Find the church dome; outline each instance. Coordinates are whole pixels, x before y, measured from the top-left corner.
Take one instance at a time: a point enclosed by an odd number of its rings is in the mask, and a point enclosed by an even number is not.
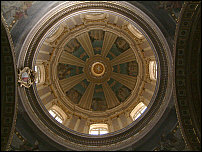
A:
[[[135,107],[139,104],[143,103],[146,108],[150,101],[151,97],[146,98],[142,95],[147,91],[143,89],[145,85],[149,86],[149,96],[153,95],[156,83],[157,69],[155,64],[152,74],[156,75],[153,80],[149,77],[145,77],[151,73],[149,62],[156,62],[154,55],[150,46],[143,34],[135,27],[125,20],[115,15],[108,13],[93,12],[89,13],[82,13],[69,18],[61,23],[53,30],[48,31],[45,40],[40,44],[39,53],[36,59],[36,66],[41,67],[45,64],[47,71],[41,69],[38,70],[47,75],[44,82],[35,83],[41,100],[48,111],[52,105],[60,107],[62,112],[67,111],[66,115],[69,119],[69,122],[75,120],[70,118],[75,115],[82,121],[84,121],[88,128],[90,124],[99,123],[105,123],[112,127],[109,131],[110,133],[118,129],[121,129],[132,122],[130,121],[125,121]],[[43,98],[49,87],[55,100],[46,105],[47,99]],[[113,125],[110,119],[116,120],[120,117],[123,124],[113,128]],[[145,58],[142,50],[146,48],[150,54],[150,58]],[[83,128],[78,132],[88,133]],[[69,24],[72,19],[74,24],[71,27]],[[45,83],[49,84],[49,86],[40,87]],[[140,43],[144,42],[145,47]],[[49,51],[51,55],[47,54]],[[139,112],[138,110],[134,115]],[[75,127],[70,129],[75,129]]]
[[[138,142],[154,127],[163,114],[168,104],[166,100],[170,98],[171,90],[168,86],[173,82],[169,76],[172,72],[171,68],[168,63],[172,61],[168,45],[163,35],[155,23],[142,11],[126,2],[71,2],[73,3],[64,2],[53,9],[42,17],[37,24],[30,32],[22,48],[25,58],[19,59],[18,66],[23,65],[32,67],[37,73],[37,78],[34,85],[29,88],[21,88],[19,92],[24,100],[23,104],[33,122],[37,125],[40,130],[50,138],[62,146],[76,150],[109,150],[127,146]]]

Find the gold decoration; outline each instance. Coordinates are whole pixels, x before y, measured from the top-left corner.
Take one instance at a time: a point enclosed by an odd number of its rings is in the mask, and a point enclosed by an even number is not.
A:
[[[97,62],[93,63],[93,64],[91,68],[91,71],[93,75],[98,76],[102,76],[104,74],[105,70],[105,69],[104,65],[100,62]]]
[[[86,64],[84,68],[84,72],[86,76],[89,81],[94,83],[101,84],[103,82],[104,82],[109,79],[109,78],[111,74],[112,68],[110,63],[108,59],[103,57],[99,55],[96,55],[90,58],[86,61]],[[100,69],[99,70],[103,69],[102,70],[102,72],[97,73],[95,68],[97,67],[97,69],[99,65]]]
[[[37,78],[36,72],[32,70],[28,67],[26,67],[22,70],[19,69],[18,80],[19,84],[20,82],[20,87],[25,86],[23,87],[29,88],[36,80],[36,76]]]

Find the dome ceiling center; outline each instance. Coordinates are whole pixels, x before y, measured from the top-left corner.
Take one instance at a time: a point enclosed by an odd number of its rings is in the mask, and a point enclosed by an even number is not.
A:
[[[104,74],[105,70],[105,69],[104,65],[100,62],[97,62],[93,63],[93,64],[91,68],[91,71],[94,76],[102,76]]]
[[[88,59],[87,58],[86,65],[84,68],[84,73],[86,74],[87,80],[94,83],[99,84],[106,81],[110,79],[111,71],[112,73],[112,68],[108,58],[105,58],[97,54],[97,55],[94,56]]]

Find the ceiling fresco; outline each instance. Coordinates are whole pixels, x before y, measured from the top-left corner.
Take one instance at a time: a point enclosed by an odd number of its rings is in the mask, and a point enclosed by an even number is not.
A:
[[[117,131],[123,129],[134,121],[131,113],[141,102],[148,106],[154,93],[156,81],[150,81],[149,76],[149,59],[155,60],[153,50],[141,30],[137,30],[135,25],[118,16],[107,12],[91,13],[93,12],[85,12],[80,14],[76,14],[72,16],[64,16],[63,21],[58,18],[58,22],[52,22],[46,21],[51,25],[42,27],[46,30],[37,45],[37,53],[35,57],[36,61],[35,65],[40,67],[41,73],[45,78],[40,83],[36,83],[37,95],[41,102],[37,103],[42,107],[43,111],[48,113],[43,115],[52,118],[49,113],[52,109],[57,107],[56,111],[64,118],[62,122],[55,122],[55,119],[50,119],[50,123],[60,123],[66,127],[79,133],[83,133],[89,135],[89,128],[91,124],[102,123],[109,125],[109,134]],[[143,48],[147,51],[142,52]]]
[[[28,96],[28,102],[22,105],[27,109],[33,109],[33,113],[28,112],[30,118],[33,119],[33,123],[38,125],[44,134],[54,138],[54,141],[63,146],[68,147],[70,143],[74,146],[82,142],[79,146],[93,146],[93,148],[112,149],[104,146],[114,144],[108,141],[126,142],[133,144],[133,139],[127,137],[141,137],[144,131],[148,132],[151,127],[146,124],[152,124],[152,128],[163,114],[159,113],[165,111],[167,104],[164,99],[168,99],[169,96],[163,92],[170,92],[164,85],[170,84],[171,80],[167,78],[166,67],[170,54],[167,55],[167,44],[164,40],[164,36],[161,40],[161,33],[156,24],[147,20],[147,15],[141,12],[132,12],[136,9],[130,9],[132,5],[128,4],[126,8],[119,1],[113,2],[85,2],[79,1],[75,3],[62,1],[62,5],[56,2],[49,2],[42,8],[46,11],[37,13],[38,18],[34,18],[33,12],[30,16],[38,2],[31,3],[30,7],[25,7],[25,11],[29,19],[35,19],[37,24],[30,23],[31,25],[29,35],[24,34],[25,39],[21,50],[26,50],[19,55],[19,67],[23,65],[33,69],[35,65],[39,67],[41,81],[37,82],[30,88],[25,90],[21,89],[20,95],[23,93]],[[105,138],[89,138],[89,126],[96,123],[102,123],[108,125],[110,134],[103,135]],[[158,79],[150,80],[149,62],[155,60],[159,53],[158,71],[162,69],[164,73],[159,73],[164,76],[160,87],[156,87],[160,80],[158,74]],[[133,128],[128,130],[127,126],[133,122],[132,111],[141,103],[148,107],[146,111],[137,122]],[[62,122],[58,122],[49,113],[53,108],[64,118]],[[23,21],[27,21],[25,14],[13,28],[19,27]],[[39,18],[44,18],[43,22],[38,21]],[[153,32],[151,37],[148,37],[149,32]],[[41,116],[39,121],[35,118]],[[158,88],[162,90],[158,94]],[[84,133],[80,139],[80,133]],[[166,46],[165,48],[160,48],[160,46]],[[77,12],[79,7],[81,12]],[[24,56],[23,61],[20,56]],[[161,102],[166,105],[161,106]],[[76,141],[68,142],[72,139]],[[92,11],[93,7],[97,8]],[[100,11],[102,7],[104,11]],[[57,132],[57,136],[53,135]],[[113,134],[113,138],[109,137]],[[29,58],[28,54],[32,55]],[[124,139],[131,139],[127,141]],[[21,33],[22,30],[17,33]],[[13,34],[15,36],[17,32]]]
[[[79,83],[72,88],[66,92],[66,95],[69,97],[70,101],[74,103],[74,104],[78,104],[81,98],[81,97],[84,93],[86,89],[89,84],[89,82],[85,79]]]
[[[58,76],[59,80],[61,80],[67,78],[71,76],[77,75],[82,73],[82,67],[74,66],[76,65],[71,65],[60,63],[59,63],[57,68],[58,72]]]
[[[65,51],[83,60],[83,61],[87,61],[85,60],[90,56],[88,56],[83,48],[76,38],[75,38],[71,40],[65,45],[64,50]]]
[[[138,63],[136,61],[132,61],[130,62],[124,63],[113,66],[113,71],[117,73],[126,74],[132,76],[137,77],[138,73]]]
[[[91,109],[94,111],[103,111],[107,110],[107,105],[103,90],[102,85],[96,85],[95,88],[93,97],[92,102]]]
[[[1,11],[3,15],[3,16],[7,23],[9,27],[9,30],[11,30],[14,25],[17,24],[18,21],[24,18],[26,19],[28,16],[29,15],[28,10],[32,5],[36,3],[36,1],[2,1],[1,4]]]
[[[108,81],[108,83],[110,87],[116,95],[118,98],[120,102],[122,102],[126,100],[129,96],[131,92],[131,90],[117,81],[112,78]]]
[[[107,56],[110,60],[114,59],[114,58],[130,48],[129,44],[124,39],[120,37],[118,37],[115,42],[112,46],[112,47],[109,52]]]
[[[105,32],[101,30],[92,30],[88,32],[88,33],[90,37],[91,42],[94,50],[95,55],[98,54],[102,55],[101,54],[101,51],[103,43],[104,37]]]
[[[177,22],[180,14],[180,11],[184,2],[185,1],[158,1],[157,9],[158,7],[158,9],[162,9],[168,12],[171,17],[176,21],[174,22]]]

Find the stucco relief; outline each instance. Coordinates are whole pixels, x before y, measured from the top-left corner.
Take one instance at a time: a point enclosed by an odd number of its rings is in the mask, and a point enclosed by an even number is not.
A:
[[[36,72],[32,70],[28,67],[25,67],[21,70],[19,69],[18,79],[18,83],[20,83],[20,87],[25,86],[23,87],[29,88],[36,80],[36,76],[37,78]]]

